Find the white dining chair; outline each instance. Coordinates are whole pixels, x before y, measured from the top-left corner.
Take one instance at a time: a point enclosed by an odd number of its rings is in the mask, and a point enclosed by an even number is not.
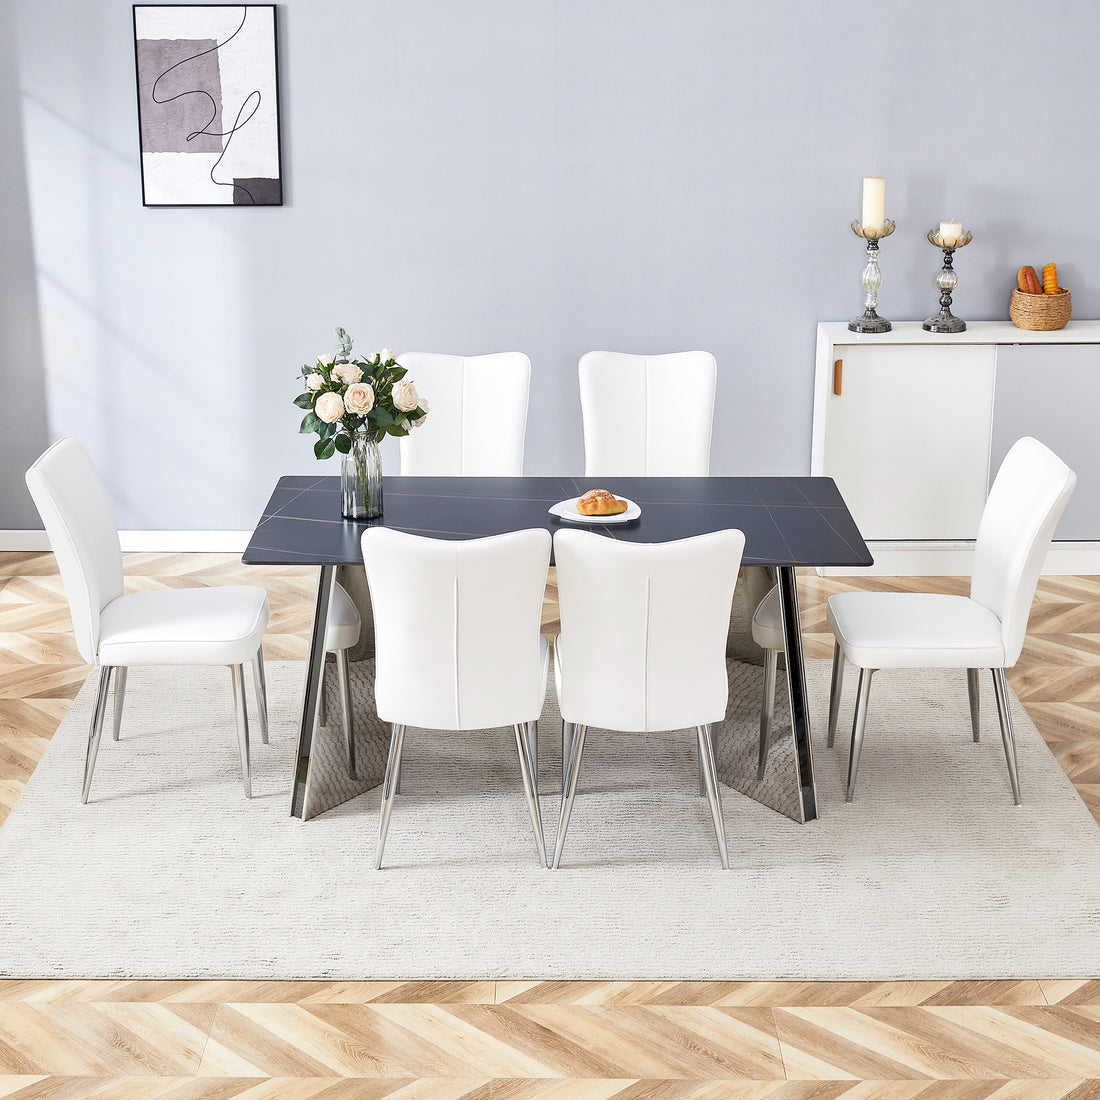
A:
[[[848,769],[846,801],[852,803],[863,744],[871,679],[876,670],[906,668],[966,668],[973,738],[979,740],[979,670],[991,669],[1000,726],[1014,803],[1021,804],[1005,669],[1016,664],[1024,642],[1028,618],[1041,570],[1058,521],[1076,485],[1076,475],[1059,457],[1035,439],[1025,437],[1017,441],[1005,456],[989,493],[978,530],[969,597],[940,594],[863,592],[836,594],[828,599],[827,619],[835,637],[827,742],[834,744],[845,659],[860,669]]]
[[[268,743],[268,715],[261,643],[269,612],[266,591],[252,586],[177,589],[128,593],[123,592],[123,563],[117,528],[104,490],[86,450],[75,438],[65,437],[46,450],[26,472],[26,482],[45,527],[67,595],[77,647],[84,660],[98,667],[98,682],[90,726],[81,801],[87,803],[104,723],[111,672],[115,672],[113,739],[119,739],[128,668],[137,665],[227,665],[231,669],[240,759],[245,796],[251,798],[249,730],[244,683],[243,664],[252,662],[263,741]]]
[[[356,778],[356,765],[353,712],[350,682],[349,650],[358,644],[361,630],[361,618],[357,607],[345,588],[340,583],[334,583],[326,625],[325,644],[326,653],[333,653],[335,659],[341,708],[342,727],[345,739],[348,773],[351,778]],[[319,694],[319,723],[323,726],[327,724],[325,693],[323,689]]]
[[[655,355],[641,355],[593,350],[582,356],[578,367],[585,450],[585,473],[586,477],[639,476],[708,476],[717,370],[715,357],[704,350]],[[670,411],[674,410],[674,427],[670,428]]]
[[[563,728],[563,793],[553,868],[559,866],[574,800],[586,733],[590,726],[642,735],[694,727],[722,866],[729,868],[710,726],[724,719],[729,695],[725,651],[732,602],[745,541],[742,531],[728,530],[662,544],[625,543],[591,532],[560,529],[554,536],[561,628],[554,647],[555,676]],[[646,749],[639,736],[639,753]]]
[[[430,476],[522,476],[531,368],[529,357],[520,352],[507,352],[470,356],[409,352],[399,355],[398,364],[407,369],[418,390],[430,403],[430,413],[424,424],[399,439],[402,475]]]
[[[375,868],[381,868],[406,730],[409,726],[432,730],[461,731],[510,726],[514,729],[522,778],[541,864],[547,864],[538,797],[537,722],[542,710],[548,667],[548,646],[539,629],[551,547],[550,533],[540,528],[467,541],[448,541],[411,535],[384,528],[368,528],[362,535],[362,551],[374,614],[376,641],[375,699],[378,717],[393,728],[383,788]]]

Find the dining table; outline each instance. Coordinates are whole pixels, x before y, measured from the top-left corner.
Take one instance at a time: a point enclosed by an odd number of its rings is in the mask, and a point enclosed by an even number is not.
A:
[[[383,526],[406,533],[447,540],[469,539],[540,527],[552,532],[575,523],[551,514],[549,508],[601,486],[638,505],[641,515],[629,522],[589,522],[586,527],[607,537],[637,543],[660,543],[732,528],[745,533],[742,565],[773,567],[780,591],[793,754],[793,789],[800,821],[811,822],[818,814],[805,665],[801,639],[796,572],[800,567],[868,566],[874,563],[870,552],[833,479],[817,476],[605,477],[386,476],[383,481],[383,514],[375,520],[350,520],[341,516],[341,484],[339,476],[289,475],[279,479],[241,558],[246,565],[316,565],[318,573],[292,783],[290,814],[305,821],[363,791],[364,778],[353,784],[336,767],[324,765],[316,740],[324,679],[326,626],[338,566],[362,566],[361,536],[367,526]]]

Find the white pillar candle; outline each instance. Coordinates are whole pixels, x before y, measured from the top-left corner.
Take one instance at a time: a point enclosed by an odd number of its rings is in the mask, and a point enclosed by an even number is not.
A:
[[[884,212],[884,178],[878,177],[865,177],[863,181],[862,224],[864,228],[879,230],[883,227],[885,219]]]
[[[940,231],[941,240],[944,246],[951,247],[962,237],[962,222],[941,222],[939,227]]]

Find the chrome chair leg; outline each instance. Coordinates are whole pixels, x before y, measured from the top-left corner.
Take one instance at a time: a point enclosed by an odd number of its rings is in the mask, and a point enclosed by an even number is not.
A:
[[[830,693],[828,732],[827,744],[830,748],[834,746],[839,707],[843,684],[844,662],[840,644],[836,642],[834,646]]]
[[[706,797],[707,790],[702,752],[697,739],[697,769],[698,791],[699,797]]]
[[[241,763],[244,792],[247,799],[251,799],[251,788],[248,722],[244,678],[244,666],[239,664],[231,666],[238,741]]]
[[[356,762],[353,715],[350,685],[350,675],[348,651],[344,649],[336,652],[336,663],[341,701],[343,725],[346,747],[349,778],[356,779]]]
[[[379,833],[375,861],[375,869],[381,869],[395,791],[397,774],[399,768],[405,731],[405,725],[392,724],[391,742],[384,781],[380,812]]]
[[[110,676],[113,670],[111,666],[100,666],[95,699],[89,731],[89,737],[81,799],[82,804],[86,804],[88,800],[93,772],[103,729]]]
[[[253,662],[253,670],[255,691],[260,722],[262,743],[269,744],[269,725],[265,673],[262,650],[262,646],[257,649]]]
[[[874,670],[861,668],[858,685],[856,706],[853,724],[852,740],[850,749],[846,798],[846,804],[853,801],[855,783],[861,756],[871,680]]]
[[[1008,699],[1007,685],[1004,668],[991,669],[993,678],[1000,725],[1012,791],[1015,805],[1021,805],[1021,799],[1018,780],[1014,737]]]
[[[113,728],[112,739],[117,742],[120,738],[120,732],[127,680],[127,666],[117,666],[115,673],[113,697]]]
[[[708,797],[723,870],[729,868],[728,852],[724,832],[724,827],[716,776],[716,767],[713,749],[713,742],[709,725],[697,726],[697,737],[706,780]]]
[[[967,680],[973,742],[980,742],[980,694],[979,669],[967,668]]]
[[[531,726],[537,727],[537,723],[527,723],[514,725],[522,778],[528,807],[535,833],[535,838],[541,866],[546,867],[546,853],[537,788],[537,771],[533,759],[537,751],[531,743]]]
[[[571,758],[575,735],[575,725],[562,720],[562,750],[561,754],[562,768],[562,784],[561,789],[564,795],[569,764]]]
[[[775,696],[778,664],[778,650],[765,650],[764,681],[760,720],[760,739],[759,746],[757,780],[763,780],[766,770],[772,724],[774,715]]]
[[[538,724],[537,720],[526,724],[527,735],[526,740],[529,762],[536,790],[538,786],[538,760],[539,738]]]
[[[563,789],[557,839],[552,867],[556,870],[559,866],[574,799],[587,727],[581,723],[573,726],[573,739],[568,766],[563,776]]]

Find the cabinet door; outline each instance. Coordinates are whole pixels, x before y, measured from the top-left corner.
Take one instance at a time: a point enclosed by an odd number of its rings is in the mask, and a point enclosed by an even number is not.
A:
[[[1100,405],[1100,347],[1093,345],[1008,345],[998,348],[990,471],[992,479],[1011,444],[1024,435],[1033,436],[1051,448],[1077,473],[1078,482],[1056,531],[1058,540],[1100,540],[1100,452],[1097,445],[1097,422]]]
[[[834,478],[865,538],[881,540],[958,540],[975,538],[987,490],[995,356],[994,346],[852,345],[836,347],[834,357],[842,360],[841,395],[829,391],[823,473]]]

